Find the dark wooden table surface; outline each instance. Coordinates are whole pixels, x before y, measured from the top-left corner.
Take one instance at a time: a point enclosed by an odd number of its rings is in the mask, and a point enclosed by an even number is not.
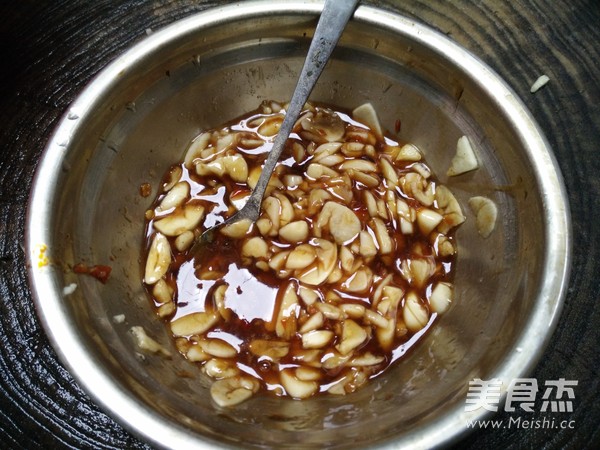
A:
[[[220,2],[202,0],[23,0],[0,3],[0,448],[148,448],[99,409],[76,384],[57,359],[37,319],[27,284],[23,246],[25,214],[32,178],[47,138],[72,100],[98,71],[146,34],[146,28],[157,29]],[[571,204],[574,238],[574,262],[569,291],[558,328],[532,376],[541,381],[559,379],[578,380],[573,412],[556,416],[571,421],[572,429],[500,429],[475,431],[457,445],[461,448],[600,448],[600,253],[599,249],[600,185],[600,2],[596,0],[457,0],[449,2],[433,0],[373,1],[366,1],[404,14],[440,30],[484,60],[504,78],[522,98],[544,130],[563,171]],[[533,95],[528,90],[541,73],[551,78],[549,84]],[[517,414],[500,413],[495,418],[507,420]],[[538,412],[532,417],[540,421],[544,416]]]

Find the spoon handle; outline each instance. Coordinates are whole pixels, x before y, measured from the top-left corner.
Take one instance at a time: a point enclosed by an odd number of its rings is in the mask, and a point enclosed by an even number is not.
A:
[[[332,52],[340,38],[346,25],[353,13],[359,0],[326,0],[313,37],[300,75],[294,92],[281,125],[265,163],[258,181],[248,201],[243,209],[248,209],[249,217],[254,221],[258,219],[260,205],[272,173],[295,123],[299,116],[326,64]]]

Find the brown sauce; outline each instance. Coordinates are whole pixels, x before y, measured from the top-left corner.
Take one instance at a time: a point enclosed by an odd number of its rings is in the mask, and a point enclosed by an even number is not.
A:
[[[353,355],[371,354],[383,358],[375,365],[353,367],[347,363],[327,369],[324,363],[334,354],[342,336],[344,320],[326,319],[319,329],[334,331],[333,341],[319,350],[320,354],[316,362],[306,364],[296,356],[306,351],[299,328],[318,310],[315,304],[306,304],[300,299],[293,315],[294,331],[288,340],[276,334],[276,318],[283,301],[282,284],[294,283],[297,292],[303,281],[293,273],[281,278],[276,270],[264,270],[269,261],[263,258],[262,269],[257,267],[256,260],[244,256],[243,244],[252,236],[262,237],[270,249],[287,252],[297,246],[278,236],[262,236],[256,225],[243,239],[234,239],[221,234],[198,255],[176,250],[175,236],[167,236],[173,249],[171,262],[164,279],[173,292],[172,299],[175,306],[163,319],[168,324],[190,314],[217,310],[213,294],[219,286],[226,285],[224,309],[228,310],[228,320],[221,319],[201,336],[185,336],[177,338],[183,353],[200,339],[217,339],[227,343],[236,350],[236,357],[224,359],[241,374],[246,374],[259,380],[263,390],[285,396],[280,377],[281,370],[306,366],[319,369],[318,392],[325,392],[346,372],[353,370],[362,372],[361,380],[376,377],[393,363],[402,358],[435,321],[436,314],[427,303],[434,285],[440,282],[451,282],[455,255],[439,255],[435,238],[439,231],[423,235],[415,224],[413,234],[402,233],[398,214],[389,212],[385,223],[394,248],[393,252],[365,257],[355,254],[372,275],[368,288],[354,292],[346,288],[353,275],[347,273],[339,280],[310,287],[319,293],[319,303],[330,303],[336,306],[354,304],[373,310],[373,297],[381,280],[392,275],[388,285],[416,293],[427,313],[427,322],[416,332],[403,324],[402,313],[406,299],[399,303],[392,346],[383,349],[375,335],[375,327],[362,319],[355,319],[371,335],[362,344],[352,351]],[[222,221],[236,210],[231,198],[242,197],[252,191],[246,183],[235,181],[230,176],[198,175],[193,166],[181,163],[171,167],[162,186],[172,185],[173,173],[181,173],[177,180],[189,183],[189,193],[184,202],[203,206],[205,212],[201,225],[194,230],[194,235]],[[243,156],[250,173],[262,164],[271,146],[270,140],[259,134],[260,126],[278,115],[261,109],[222,127],[221,134],[237,133],[236,144],[229,151]],[[357,216],[363,230],[372,218],[362,192],[371,189],[376,199],[385,199],[389,190],[416,212],[425,206],[398,187],[391,187],[379,170],[375,175],[382,181],[376,188],[370,188],[358,180],[352,180],[352,199],[345,204]],[[295,154],[294,142],[306,149],[319,146],[310,143],[302,127],[297,126],[292,134],[276,171],[280,181],[287,175],[306,177],[307,168],[315,160],[308,150],[302,159]],[[289,350],[284,357],[275,358],[254,355],[249,348],[250,343],[257,339],[289,342]],[[146,224],[147,229],[144,247],[146,258],[155,232],[154,222],[170,214],[176,214],[181,205],[163,212],[157,211],[167,192],[160,190]],[[431,261],[432,273],[422,285],[416,286],[406,275],[406,262],[415,259]],[[334,111],[343,123],[346,137],[352,135],[344,142],[360,142],[366,127],[354,120],[348,112]],[[372,142],[375,156],[402,146],[389,137],[375,139],[370,129],[365,144]],[[332,200],[342,202],[331,185],[331,179],[311,180],[311,189],[321,188],[327,192]],[[293,194],[299,187],[284,185],[274,190],[301,204],[305,196]],[[398,177],[414,171],[414,161],[393,161]],[[305,207],[302,219],[313,229],[320,213],[308,214]],[[355,384],[348,382],[344,390],[349,393],[365,382],[354,378]],[[331,230],[321,230],[321,238],[333,241]],[[454,236],[449,229],[443,236],[453,246]],[[438,182],[432,175],[427,180],[434,192]],[[146,284],[149,295],[153,296],[153,286]],[[368,154],[357,159],[374,161]],[[164,303],[153,298],[158,309]],[[304,242],[310,245],[314,240],[307,238]],[[370,227],[374,242],[379,242]],[[267,141],[257,146],[257,140]],[[436,201],[429,207],[436,209]],[[271,257],[277,253],[269,250]]]

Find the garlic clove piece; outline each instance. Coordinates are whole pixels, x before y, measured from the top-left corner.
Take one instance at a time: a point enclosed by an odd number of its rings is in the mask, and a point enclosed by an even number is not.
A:
[[[337,246],[334,244],[324,239],[316,238],[311,240],[311,245],[314,246],[317,257],[317,262],[307,269],[297,275],[300,281],[308,285],[317,286],[324,282],[332,272],[336,265],[337,261]]]
[[[180,337],[194,335],[199,335],[204,333],[214,326],[219,320],[219,316],[214,312],[196,312],[181,317],[171,322],[171,332],[176,336]]]
[[[343,355],[347,355],[366,341],[368,337],[367,332],[359,325],[354,321],[350,319],[346,319],[343,323],[341,342],[336,345],[336,349]]]
[[[466,136],[462,136],[457,142],[456,153],[451,162],[450,167],[447,172],[447,176],[457,176],[469,172],[478,168],[479,166],[475,153],[469,140]]]
[[[204,215],[205,208],[201,205],[191,203],[183,206],[181,210],[176,210],[172,213],[158,220],[153,223],[154,228],[166,236],[178,236],[183,233],[195,229],[200,223]]]
[[[157,283],[166,273],[172,260],[171,257],[171,248],[166,236],[160,233],[156,233],[154,237],[147,256],[145,271],[144,282],[151,285]]]
[[[363,123],[369,127],[378,137],[382,137],[383,133],[381,125],[375,109],[371,103],[366,103],[359,106],[352,111],[352,117],[356,120]]]
[[[432,310],[437,313],[440,314],[444,313],[450,305],[453,299],[453,284],[446,282],[438,282],[434,287],[431,292],[429,299],[429,303]]]
[[[316,230],[320,230],[326,227],[336,243],[343,244],[352,240],[361,232],[361,222],[354,212],[346,206],[329,200],[323,207],[317,221],[314,226]]]
[[[279,236],[287,242],[290,243],[296,243],[304,241],[308,238],[309,232],[309,228],[307,222],[303,220],[300,220],[288,223],[279,229]]]
[[[228,407],[236,405],[245,401],[252,397],[253,394],[258,391],[260,386],[257,380],[248,376],[234,376],[234,377],[218,380],[213,383],[210,390],[211,396],[217,405],[221,407]]]
[[[308,381],[300,380],[295,374],[293,369],[285,369],[280,372],[280,379],[281,383],[288,394],[289,395],[294,398],[301,399],[308,398],[317,392],[319,385],[314,381]]]
[[[476,214],[476,226],[480,235],[485,238],[489,237],[495,228],[497,217],[497,206],[491,199],[481,196],[477,196],[469,199],[468,203],[473,212]]]

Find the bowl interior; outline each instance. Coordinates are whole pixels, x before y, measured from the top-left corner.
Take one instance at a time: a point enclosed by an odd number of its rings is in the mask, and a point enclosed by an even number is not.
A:
[[[375,107],[385,127],[403,141],[415,142],[441,180],[453,190],[468,218],[458,231],[459,255],[455,282],[456,302],[423,339],[399,364],[358,392],[344,397],[318,398],[300,401],[259,396],[233,409],[219,409],[210,400],[208,379],[176,353],[163,324],[155,317],[142,287],[141,255],[144,215],[167,167],[182,157],[189,142],[201,132],[255,109],[264,99],[289,100],[316,22],[317,5],[271,5],[264,2],[204,13],[152,36],[111,65],[74,104],[48,146],[34,192],[30,217],[30,247],[45,243],[54,265],[33,271],[32,280],[40,315],[63,360],[96,400],[137,433],[158,444],[172,447],[176,442],[305,447],[383,445],[394,439],[432,444],[456,436],[469,416],[463,409],[469,379],[521,375],[535,360],[556,316],[566,269],[548,286],[549,249],[548,186],[555,188],[565,216],[564,194],[550,156],[532,152],[531,145],[544,149],[543,137],[529,142],[515,124],[530,124],[526,113],[516,118],[489,85],[511,94],[492,74],[471,57],[458,61],[461,50],[439,35],[408,20],[366,7],[359,8],[310,99],[351,109],[369,100]],[[487,240],[479,237],[467,200],[474,195],[489,196],[500,210],[495,231]],[[477,151],[481,169],[456,178],[445,177],[460,136],[467,134]],[[128,329],[138,324],[173,353],[171,358],[139,353]],[[63,269],[77,262],[112,265],[111,279],[106,285]],[[154,194],[145,199],[138,194],[141,183],[150,183]],[[63,297],[62,287],[77,282],[77,291]],[[538,339],[532,343],[523,334],[536,326]],[[566,243],[558,244],[559,257],[567,261]],[[539,175],[550,166],[550,183]],[[125,314],[125,323],[116,323],[113,316]],[[125,413],[132,404],[140,409],[133,414]]]

